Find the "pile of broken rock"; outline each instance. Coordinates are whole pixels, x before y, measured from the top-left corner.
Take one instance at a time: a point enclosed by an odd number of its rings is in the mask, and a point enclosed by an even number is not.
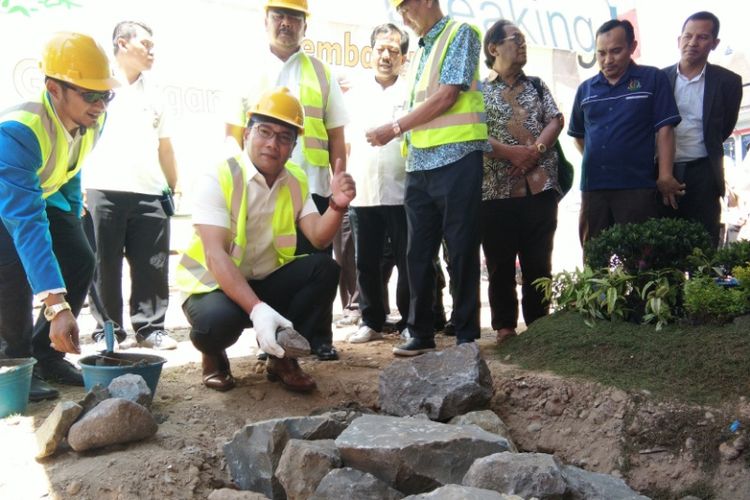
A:
[[[427,499],[520,499],[543,498],[596,499],[645,499],[618,478],[562,464],[552,455],[537,453],[519,453],[508,435],[507,428],[495,413],[485,409],[493,395],[492,380],[487,366],[475,344],[464,344],[446,350],[392,363],[380,375],[380,409],[388,415],[359,410],[332,411],[321,415],[283,418],[252,423],[239,430],[223,448],[230,474],[239,491],[225,489],[213,491],[210,500],[251,499]]]
[[[64,401],[58,403],[52,412],[36,432],[39,448],[37,460],[53,455],[58,449],[68,446],[78,452],[110,445],[138,441],[152,436],[157,433],[158,425],[149,409],[153,395],[141,375],[126,374],[112,380],[107,388],[96,384],[80,402]]]

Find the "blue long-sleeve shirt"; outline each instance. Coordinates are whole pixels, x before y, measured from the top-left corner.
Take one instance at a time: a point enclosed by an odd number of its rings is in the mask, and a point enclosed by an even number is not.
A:
[[[0,122],[0,219],[7,229],[12,238],[17,252],[23,264],[29,282],[34,294],[45,291],[65,288],[59,265],[54,254],[46,211],[47,204],[68,212],[81,213],[82,203],[80,171],[45,200],[37,171],[42,163],[41,149],[36,137],[30,128],[16,121]]]

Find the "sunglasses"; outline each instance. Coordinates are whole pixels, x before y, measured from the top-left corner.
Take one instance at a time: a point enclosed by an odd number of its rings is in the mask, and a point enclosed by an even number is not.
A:
[[[66,88],[70,89],[77,93],[87,104],[94,104],[102,100],[106,105],[113,100],[115,96],[115,92],[113,90],[103,91],[91,91],[85,90],[60,80],[60,84]]]
[[[258,124],[253,127],[253,128],[261,139],[269,141],[275,137],[278,143],[283,146],[290,146],[295,142],[296,138],[295,134],[288,132],[276,132],[269,127]]]

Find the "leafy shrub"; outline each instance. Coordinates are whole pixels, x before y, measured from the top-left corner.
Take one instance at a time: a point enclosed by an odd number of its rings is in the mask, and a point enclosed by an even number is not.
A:
[[[637,224],[616,224],[585,244],[584,251],[585,263],[593,269],[621,265],[627,273],[636,273],[648,270],[656,270],[672,268],[684,271],[691,269],[688,258],[696,247],[707,255],[711,255],[711,245],[709,236],[701,224],[687,220],[663,218],[664,219],[653,219]]]
[[[685,283],[684,292],[684,307],[690,320],[699,323],[725,323],[737,316],[744,314],[748,308],[747,298],[744,292],[738,289],[721,287],[717,284],[713,278],[704,276],[689,280]]]
[[[714,266],[720,266],[727,271],[731,270],[738,266],[746,266],[750,261],[750,241],[743,240],[731,243],[727,246],[716,251],[712,260]]]

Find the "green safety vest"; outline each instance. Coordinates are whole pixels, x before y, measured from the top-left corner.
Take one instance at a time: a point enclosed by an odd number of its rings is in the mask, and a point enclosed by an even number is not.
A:
[[[279,191],[272,219],[273,245],[277,255],[277,267],[282,267],[296,258],[296,220],[308,195],[308,187],[306,175],[300,167],[288,160],[285,166],[288,174]],[[218,170],[218,179],[231,216],[230,230],[232,238],[229,254],[235,265],[239,267],[245,252],[247,241],[246,225],[247,219],[247,172],[241,156],[236,156],[222,163]],[[218,288],[218,283],[208,268],[202,242],[196,232],[193,236],[190,244],[183,254],[176,268],[176,284],[179,289],[190,294],[209,292]]]
[[[307,161],[312,165],[328,169],[330,162],[328,144],[328,135],[325,124],[324,119],[330,93],[330,70],[318,59],[302,52],[299,57],[301,61],[300,91],[299,96],[305,112],[304,121],[304,134],[302,138],[303,153]]]
[[[44,91],[39,101],[26,102],[6,110],[0,118],[2,122],[15,121],[27,126],[34,134],[40,147],[41,163],[37,169],[37,174],[44,199],[55,193],[73,177],[77,174],[81,167],[82,161],[90,152],[99,138],[105,119],[105,114],[101,115],[94,127],[86,130],[82,137],[78,157],[74,167],[69,170],[70,160],[68,143],[66,139],[64,127],[55,113],[49,98],[48,92]]]
[[[479,69],[477,64],[471,86],[468,90],[460,92],[454,105],[441,115],[427,123],[411,129],[408,140],[415,147],[422,148],[433,147],[445,144],[479,140],[486,140],[488,137],[483,96],[479,88]],[[416,76],[418,63],[421,59],[424,48],[420,47],[409,70],[407,78],[411,89],[410,100],[407,104],[407,109],[414,109],[423,103],[439,89],[442,65],[449,47],[460,27],[466,24],[450,20],[438,36],[426,61],[418,82]],[[481,33],[475,26],[469,25],[478,35],[481,40]],[[407,143],[405,140],[402,144],[402,153],[406,153]]]

